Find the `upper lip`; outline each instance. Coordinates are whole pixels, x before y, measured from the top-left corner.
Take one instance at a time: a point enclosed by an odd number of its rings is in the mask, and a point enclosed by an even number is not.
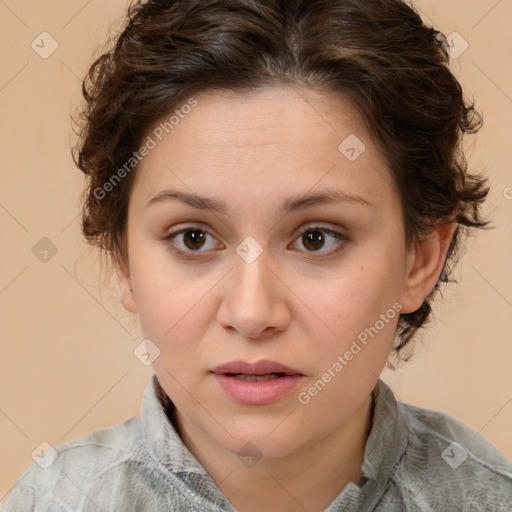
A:
[[[303,375],[299,371],[278,362],[269,360],[260,360],[252,363],[242,360],[234,360],[225,364],[218,366],[212,370],[213,373],[220,374],[232,373],[234,374],[257,375],[266,375],[274,373],[281,373],[289,375]]]

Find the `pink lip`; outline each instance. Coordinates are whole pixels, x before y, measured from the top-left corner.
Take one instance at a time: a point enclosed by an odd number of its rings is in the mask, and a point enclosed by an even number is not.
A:
[[[224,392],[237,402],[250,405],[265,405],[275,402],[297,386],[298,382],[304,377],[301,375],[288,375],[275,379],[263,381],[249,381],[241,380],[229,375],[221,374],[214,374],[221,387]]]
[[[212,372],[219,383],[222,390],[234,400],[242,404],[255,405],[266,405],[277,401],[297,386],[299,382],[304,376],[299,371],[274,361],[264,360],[253,363],[249,363],[242,360],[238,360],[216,367]],[[261,375],[266,375],[271,373],[284,374],[276,379],[261,381],[247,381],[239,379],[230,374]]]
[[[218,374],[223,374],[230,373],[252,375],[264,375],[272,373],[283,373],[289,375],[302,375],[300,371],[277,362],[269,360],[262,360],[252,363],[247,362],[243,360],[235,360],[219,366],[213,369],[212,372]]]

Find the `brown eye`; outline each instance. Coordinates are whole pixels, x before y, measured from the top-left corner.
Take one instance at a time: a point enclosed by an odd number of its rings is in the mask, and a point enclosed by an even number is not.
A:
[[[299,235],[300,243],[306,248],[306,252],[323,254],[327,254],[339,252],[343,247],[343,242],[348,240],[348,238],[340,233],[328,229],[314,225],[312,226],[307,226]],[[335,244],[331,242],[330,246],[334,246],[333,250],[321,251],[325,246],[329,246],[329,240],[330,238],[335,240]]]
[[[203,230],[198,228],[187,228],[168,235],[162,240],[169,242],[173,250],[180,254],[191,254],[195,252],[199,254],[203,254],[207,252],[208,246],[208,238],[215,240],[210,234]],[[211,243],[211,249],[219,246],[220,244],[215,244]],[[201,250],[206,246],[207,249]]]
[[[199,230],[189,230],[182,233],[184,234],[183,238],[183,242],[188,249],[193,250],[197,250],[201,248],[204,244],[205,238],[205,233]]]
[[[322,248],[325,243],[325,238],[320,230],[313,231],[311,230],[306,233],[302,235],[302,240],[305,247],[313,251],[317,251],[317,250]]]

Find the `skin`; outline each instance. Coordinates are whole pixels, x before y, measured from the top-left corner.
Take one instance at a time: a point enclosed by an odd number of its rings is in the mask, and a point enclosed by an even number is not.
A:
[[[305,406],[298,401],[298,393],[307,391],[350,346],[353,340],[398,302],[404,314],[417,310],[438,281],[455,224],[441,226],[423,243],[407,251],[400,203],[387,165],[350,103],[324,93],[276,87],[245,96],[211,91],[197,96],[198,105],[144,158],[137,170],[129,204],[127,231],[127,261],[117,260],[116,267],[124,308],[139,316],[144,335],[162,351],[152,365],[161,385],[176,406],[176,427],[184,442],[237,510],[321,511],[328,507],[349,481],[357,483],[370,426],[371,393],[388,358],[398,322],[398,314]],[[239,405],[223,392],[209,370],[234,359],[279,361],[305,374],[297,389],[270,405]],[[284,199],[327,190],[358,194],[373,205],[367,206],[352,202],[319,205],[281,217],[277,212]],[[197,210],[176,200],[145,206],[152,197],[169,188],[225,202],[231,215]],[[181,234],[174,239],[174,247],[191,253],[191,260],[181,259],[171,251],[173,240],[161,241],[166,234],[185,228],[200,229],[206,237],[202,245]],[[324,231],[324,242],[310,243],[300,232],[311,222],[349,237],[340,242]],[[337,149],[349,134],[355,134],[367,148],[353,163]],[[264,252],[250,265],[235,250],[247,236],[255,239]],[[262,457],[250,467],[236,453],[248,442],[257,447]],[[163,120],[157,120],[147,135]]]

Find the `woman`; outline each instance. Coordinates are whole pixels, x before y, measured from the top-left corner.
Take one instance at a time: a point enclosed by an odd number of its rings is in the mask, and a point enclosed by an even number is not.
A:
[[[470,174],[460,150],[462,135],[476,132],[481,121],[448,68],[448,45],[441,33],[424,25],[413,9],[400,0],[265,1],[261,0],[151,0],[131,5],[126,26],[111,49],[95,62],[83,87],[86,100],[77,163],[88,178],[82,227],[85,238],[110,257],[118,278],[124,308],[139,316],[145,340],[137,355],[156,370],[145,391],[140,417],[59,446],[49,464],[33,464],[19,479],[4,510],[196,510],[200,511],[507,510],[512,501],[512,465],[494,446],[466,426],[445,414],[400,403],[379,377],[391,354],[404,359],[416,332],[430,319],[432,299],[452,268],[464,229],[487,227],[479,212],[488,192],[485,178]]]

